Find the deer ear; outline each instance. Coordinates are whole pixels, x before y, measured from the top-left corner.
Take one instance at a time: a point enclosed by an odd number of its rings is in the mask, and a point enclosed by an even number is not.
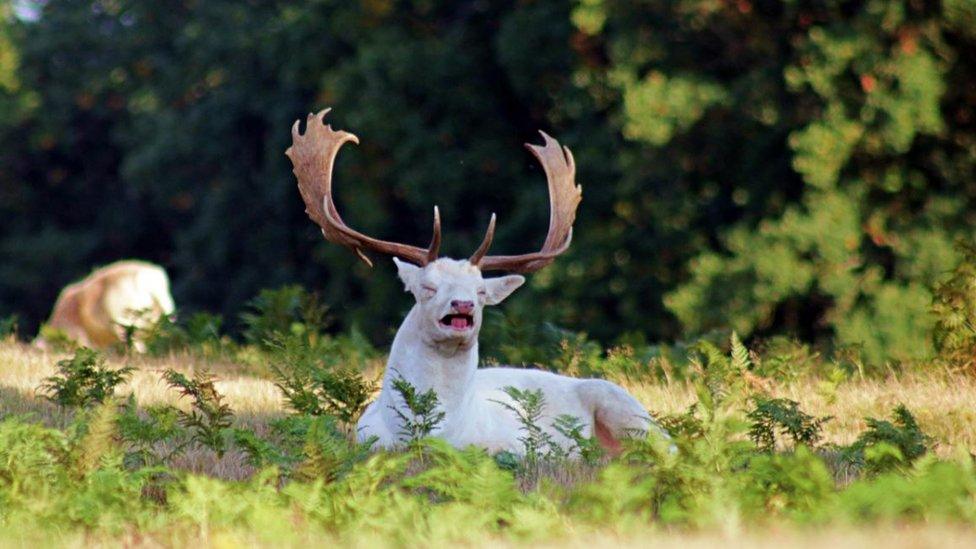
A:
[[[520,275],[511,275],[501,277],[485,279],[487,293],[486,300],[487,305],[494,305],[499,304],[518,288],[524,284],[525,278]]]
[[[420,274],[422,270],[421,267],[412,264],[401,260],[396,257],[392,258],[397,267],[398,271],[398,275],[404,285],[405,291],[416,294]]]

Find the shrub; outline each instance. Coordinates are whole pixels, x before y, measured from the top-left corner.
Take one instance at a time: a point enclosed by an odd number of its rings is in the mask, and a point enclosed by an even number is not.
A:
[[[750,354],[753,365],[752,371],[760,376],[786,382],[794,381],[802,375],[814,373],[821,362],[820,354],[812,350],[809,345],[782,336],[778,336],[764,342],[758,352]]]
[[[264,289],[253,299],[246,304],[248,310],[241,314],[241,320],[244,326],[243,337],[246,342],[264,348],[276,339],[288,334],[304,336],[311,340],[319,336],[328,325],[327,315],[328,307],[321,302],[317,294],[309,292],[300,286],[292,285],[274,289]]]
[[[502,389],[512,400],[514,404],[497,400],[491,400],[516,415],[521,430],[524,434],[519,440],[523,446],[523,455],[519,470],[534,472],[540,462],[558,462],[575,455],[588,464],[596,464],[604,455],[604,451],[595,436],[584,436],[583,431],[585,425],[580,418],[567,414],[558,415],[550,426],[569,441],[569,446],[564,448],[548,433],[544,430],[540,423],[546,406],[546,399],[541,389],[533,390],[521,390],[512,386],[507,386]],[[508,467],[510,460],[506,455],[495,459]]]
[[[976,246],[960,241],[957,246],[961,259],[948,278],[937,285],[934,292],[932,310],[936,318],[934,333],[935,344],[941,358],[954,366],[974,371],[976,367]]]
[[[698,402],[689,406],[684,413],[678,414],[669,414],[659,415],[656,419],[657,423],[667,432],[674,437],[690,440],[701,438],[705,433],[705,427],[704,422],[700,416],[699,418],[700,406]]]
[[[229,406],[224,402],[223,397],[216,389],[215,384],[216,379],[207,371],[197,371],[191,379],[180,373],[173,370],[168,370],[163,373],[163,378],[169,386],[178,390],[182,397],[189,397],[191,401],[191,411],[177,410],[181,425],[189,430],[190,440],[215,452],[221,458],[227,448],[227,439],[231,434],[228,430],[232,424],[233,413]]]
[[[63,330],[52,327],[46,324],[42,324],[39,329],[38,337],[44,341],[51,349],[60,351],[62,350],[75,352],[81,346],[74,340]]]
[[[528,464],[535,465],[538,461],[547,457],[552,457],[554,452],[560,453],[561,449],[548,433],[544,431],[540,423],[545,405],[545,398],[541,390],[521,390],[512,386],[507,386],[502,389],[512,400],[514,404],[497,400],[491,400],[515,414],[520,425],[520,429],[525,434],[518,439],[523,444],[524,458]]]
[[[852,445],[842,450],[847,460],[862,467],[869,473],[879,473],[910,465],[927,452],[932,439],[922,431],[911,412],[903,405],[899,405],[892,411],[892,421],[866,418],[868,427]]]
[[[746,373],[751,364],[748,351],[733,331],[730,339],[731,345],[730,355],[726,356],[720,349],[708,340],[701,340],[691,347],[690,361],[692,369],[697,371],[694,381],[698,398],[705,410],[713,410],[723,405],[737,403],[745,400],[748,392],[746,381]]]
[[[57,367],[59,374],[45,379],[39,390],[45,398],[63,407],[71,407],[88,406],[101,403],[113,394],[117,386],[127,381],[134,369],[128,366],[114,370],[105,366],[105,359],[96,351],[86,348],[79,348],[72,357],[58,362]]]
[[[18,333],[19,317],[15,314],[0,318],[0,340],[6,339],[11,341],[16,340]]]
[[[422,392],[402,377],[392,379],[392,386],[402,400],[406,410],[394,405],[390,406],[401,422],[399,435],[404,442],[411,444],[419,440],[430,436],[444,419],[447,414],[441,409],[437,393],[432,389]]]
[[[486,309],[480,341],[480,347],[489,362],[513,365],[530,365],[570,374],[581,374],[592,375],[594,363],[598,361],[602,352],[599,344],[588,339],[586,335],[563,329],[551,323],[525,323],[520,315],[506,315],[501,309]]]
[[[175,321],[167,316],[163,316],[147,331],[144,341],[147,353],[156,356],[164,355],[182,351],[196,352],[205,357],[218,357],[232,344],[229,339],[221,335],[223,320],[219,315],[202,312],[198,312],[188,317],[185,321],[181,319]]]
[[[188,441],[187,434],[180,424],[180,411],[169,405],[152,406],[140,411],[134,395],[130,395],[122,406],[117,421],[119,436],[125,448],[124,464],[134,469],[147,466],[160,466],[168,463],[174,457],[182,453]]]
[[[329,418],[325,417],[308,418],[304,425],[305,435],[300,450],[300,459],[294,471],[294,478],[301,480],[313,480],[320,479],[326,482],[335,482],[356,464],[365,460],[368,456],[374,440],[361,443],[351,440],[341,432]]]
[[[377,380],[367,378],[360,370],[359,360],[340,363],[342,352],[327,352],[322,347],[335,343],[330,339],[323,340],[314,348],[302,337],[277,335],[270,341],[271,355],[271,369],[277,386],[282,392],[289,406],[297,413],[315,416],[330,415],[338,419],[347,433],[352,433],[359,418],[376,390]]]
[[[738,479],[740,488],[737,496],[746,514],[753,519],[773,519],[785,514],[802,523],[822,519],[825,509],[835,496],[835,487],[832,475],[822,460],[812,451],[805,446],[800,446],[792,453],[771,453],[750,458],[743,475]]]
[[[789,436],[794,445],[803,445],[812,448],[820,441],[822,426],[832,417],[813,417],[800,410],[797,402],[782,398],[770,398],[756,397],[754,408],[746,414],[751,423],[749,433],[750,437],[760,450],[770,452],[775,449],[777,441],[777,433],[782,436]]]

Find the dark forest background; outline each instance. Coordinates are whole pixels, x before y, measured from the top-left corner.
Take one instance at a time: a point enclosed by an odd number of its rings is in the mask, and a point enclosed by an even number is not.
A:
[[[3,3],[0,36],[0,315],[18,314],[28,334],[46,317],[60,288],[99,265],[131,256],[166,266],[181,311],[210,310],[234,317],[260,289],[297,282],[321,293],[340,329],[357,326],[379,342],[385,340],[410,302],[385,259],[370,271],[346,250],[325,242],[305,214],[284,152],[293,120],[330,105],[333,126],[357,133],[363,144],[344,148],[336,170],[337,199],[348,223],[375,236],[423,245],[429,237],[431,208],[441,206],[447,255],[467,256],[480,240],[491,211],[499,213],[496,253],[535,250],[544,236],[548,213],[544,175],[521,145],[543,128],[569,146],[576,156],[584,197],[571,250],[505,305],[506,313],[532,322],[546,320],[600,339],[672,340],[727,326],[748,337],[784,333],[826,345],[857,344],[870,359],[922,359],[930,353],[932,287],[957,262],[956,240],[972,239],[976,212],[976,1],[585,0],[426,0],[204,1],[51,0]]]

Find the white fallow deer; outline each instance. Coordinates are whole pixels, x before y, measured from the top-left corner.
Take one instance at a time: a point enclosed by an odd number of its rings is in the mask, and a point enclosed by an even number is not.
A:
[[[171,315],[175,309],[166,272],[162,267],[148,262],[133,260],[124,260],[96,269],[83,279],[67,286],[60,293],[47,324],[49,328],[57,330],[80,345],[93,348],[103,348],[126,340],[126,329],[135,329],[134,349],[144,353],[145,347],[140,338],[147,329],[164,315]],[[35,340],[35,346],[43,348],[48,345],[42,336]]]
[[[459,448],[472,445],[496,451],[523,452],[521,425],[515,415],[503,405],[518,406],[503,389],[508,387],[544,393],[545,405],[540,427],[566,450],[571,447],[570,440],[551,427],[555,417],[565,414],[578,418],[584,425],[583,436],[596,436],[606,449],[618,451],[621,438],[636,431],[658,430],[642,405],[620,386],[600,379],[576,379],[539,370],[499,367],[479,369],[478,338],[484,306],[498,304],[526,281],[518,274],[484,279],[483,271],[533,272],[545,267],[568,248],[582,189],[574,183],[575,169],[572,153],[544,133],[544,146],[526,145],[541,163],[548,178],[551,212],[549,231],[540,252],[502,257],[487,255],[495,227],[494,213],[482,244],[468,260],[437,258],[441,238],[439,212],[435,206],[432,242],[427,249],[371,238],[347,226],[339,215],[332,194],[332,172],[338,149],[347,142],[359,143],[356,135],[323,124],[328,109],[308,117],[305,132],[301,134],[297,120],[292,130],[293,145],[285,152],[291,160],[308,216],[321,227],[325,239],[351,249],[370,266],[365,250],[393,256],[402,282],[416,300],[393,340],[380,395],[365,411],[356,426],[360,440],[375,438],[382,448],[400,445],[401,419],[396,410],[404,410],[402,397],[392,385],[400,377],[421,391],[435,390],[445,417],[432,434]]]

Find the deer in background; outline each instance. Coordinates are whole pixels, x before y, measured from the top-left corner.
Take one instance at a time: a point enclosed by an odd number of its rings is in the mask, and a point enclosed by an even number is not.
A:
[[[83,279],[67,286],[60,292],[47,326],[62,332],[69,338],[86,347],[103,348],[126,340],[126,329],[135,329],[134,348],[139,352],[145,352],[145,346],[139,337],[164,315],[173,314],[175,307],[169,288],[169,280],[164,268],[151,263],[125,259],[95,270]],[[47,343],[42,336],[35,340],[35,346],[45,348]]]
[[[538,370],[501,367],[479,369],[478,340],[484,307],[499,304],[526,281],[521,275],[543,269],[569,248],[581,188],[575,184],[575,166],[571,152],[543,132],[544,145],[526,145],[543,167],[548,180],[551,213],[548,233],[540,251],[519,255],[487,255],[494,235],[496,216],[492,214],[484,240],[469,259],[437,258],[442,235],[438,208],[434,208],[433,237],[427,249],[371,238],[347,226],[339,215],[332,194],[332,173],[337,152],[345,142],[359,143],[355,134],[334,130],[322,121],[329,109],[308,116],[304,134],[296,121],[292,130],[292,145],[285,153],[291,160],[308,216],[319,225],[326,240],[349,248],[371,267],[366,251],[393,256],[401,281],[417,301],[398,330],[391,347],[380,394],[361,416],[357,426],[359,440],[375,437],[382,448],[400,445],[401,420],[395,411],[403,409],[403,398],[393,389],[393,381],[402,378],[421,391],[435,390],[445,417],[432,434],[459,448],[473,445],[496,451],[522,452],[520,422],[504,405],[517,406],[503,388],[543,392],[546,404],[540,426],[565,450],[571,447],[569,440],[550,426],[555,417],[565,414],[578,418],[584,423],[584,436],[595,436],[611,452],[619,450],[620,439],[635,431],[646,432],[653,423],[643,406],[620,386],[601,379],[577,379]],[[517,273],[493,278],[482,277],[487,270]]]

